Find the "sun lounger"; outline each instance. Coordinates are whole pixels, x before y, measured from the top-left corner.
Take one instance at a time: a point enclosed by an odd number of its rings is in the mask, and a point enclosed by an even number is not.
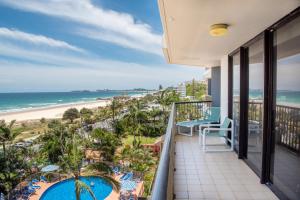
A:
[[[23,194],[24,195],[29,195],[35,193],[35,189],[30,186],[27,186],[24,191]]]
[[[129,200],[135,200],[135,197],[132,195],[130,195]]]
[[[127,173],[123,174],[120,178],[120,180],[123,180],[126,175],[127,177]]]
[[[220,117],[220,108],[218,107],[210,107],[212,108],[208,108],[208,109],[205,113],[203,118],[202,119],[198,119],[189,121],[185,121],[179,122],[176,124],[178,128],[178,134],[184,135],[187,136],[193,136],[193,128],[196,126],[202,125],[204,124],[219,123]],[[190,132],[189,134],[183,133],[180,131],[180,127],[185,127],[190,128]]]
[[[1,192],[0,195],[0,200],[5,200],[4,194]]]
[[[47,183],[48,182],[46,177],[44,176],[40,176],[40,181],[43,182]]]
[[[34,184],[40,182],[39,180],[35,179],[34,178],[31,182]]]
[[[120,180],[131,180],[133,178],[133,174],[134,173],[131,172],[127,173],[120,178]]]
[[[133,174],[134,173],[130,172],[126,175],[128,176],[123,179],[125,180],[132,180],[133,176]]]
[[[29,187],[32,187],[34,189],[40,189],[41,187],[42,186],[35,185],[31,182],[29,182]]]
[[[127,180],[128,174],[130,173],[126,173],[125,175],[120,178],[120,180]]]

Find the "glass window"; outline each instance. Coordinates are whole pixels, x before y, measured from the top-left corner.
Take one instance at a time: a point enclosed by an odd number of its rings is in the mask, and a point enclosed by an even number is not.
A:
[[[264,48],[263,43],[263,39],[259,39],[251,45],[249,47],[249,91],[248,98],[249,96],[248,107],[248,147],[247,158],[254,168],[259,174],[261,170],[262,156],[262,152],[263,118],[263,110],[264,88],[264,53],[263,55]]]
[[[233,74],[233,104],[232,109],[233,107],[232,115],[234,123],[234,145],[236,150],[238,151],[239,149],[239,134],[240,114],[240,53],[238,52],[237,54],[233,55],[233,70],[232,68]]]
[[[276,31],[276,35],[275,42],[277,58],[276,79],[276,104],[275,127],[275,149],[273,157],[272,176],[274,185],[286,195],[291,200],[300,200],[300,16],[298,18],[290,22]]]

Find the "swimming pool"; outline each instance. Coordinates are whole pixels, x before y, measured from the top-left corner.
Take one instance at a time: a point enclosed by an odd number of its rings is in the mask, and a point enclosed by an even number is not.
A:
[[[75,191],[75,183],[74,179],[69,179],[65,180],[55,184],[46,190],[41,197],[40,200],[76,200]],[[97,199],[98,200],[103,200],[110,194],[112,190],[112,186],[108,183],[102,179],[98,177],[90,176],[92,177],[80,177],[80,181],[81,180],[91,187]],[[90,194],[85,190],[84,190],[81,195],[81,200],[92,200],[92,198]]]

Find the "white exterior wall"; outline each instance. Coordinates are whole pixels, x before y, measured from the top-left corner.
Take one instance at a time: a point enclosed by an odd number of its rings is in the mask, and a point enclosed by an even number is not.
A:
[[[228,116],[228,56],[226,55],[221,58],[221,95],[220,99],[221,99],[220,105],[221,109],[221,123],[224,119],[224,118]]]
[[[178,86],[177,91],[180,95],[180,97],[185,98],[186,96],[186,87],[185,83],[180,83]]]

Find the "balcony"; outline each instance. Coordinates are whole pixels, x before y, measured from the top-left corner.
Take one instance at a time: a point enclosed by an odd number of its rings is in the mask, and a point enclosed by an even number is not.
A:
[[[266,185],[260,183],[260,179],[246,164],[243,160],[240,160],[235,152],[203,152],[199,142],[198,133],[191,137],[183,136],[177,134],[176,123],[179,120],[200,118],[203,114],[205,108],[211,106],[211,102],[182,102],[173,104],[170,115],[163,148],[159,165],[153,187],[151,199],[155,200],[174,199],[226,199],[230,200],[239,199],[278,199]],[[212,138],[207,141],[216,145],[222,144],[219,138]]]

